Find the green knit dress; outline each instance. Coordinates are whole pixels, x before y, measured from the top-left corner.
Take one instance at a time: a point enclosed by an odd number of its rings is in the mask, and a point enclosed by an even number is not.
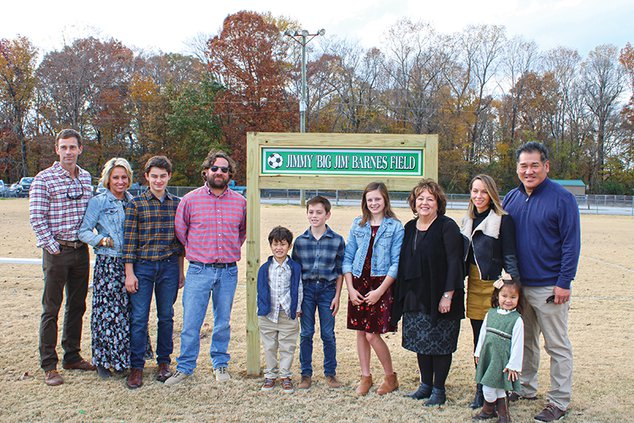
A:
[[[520,391],[520,384],[519,380],[512,382],[508,380],[508,373],[502,373],[510,358],[511,349],[512,331],[518,318],[521,318],[520,314],[515,310],[507,314],[499,314],[495,308],[491,308],[487,313],[487,325],[485,338],[482,346],[476,371],[476,379],[477,383],[493,388],[501,389],[518,392]]]

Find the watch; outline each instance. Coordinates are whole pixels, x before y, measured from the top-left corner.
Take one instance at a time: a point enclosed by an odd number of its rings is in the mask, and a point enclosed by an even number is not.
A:
[[[443,293],[443,297],[450,300],[452,299],[452,297],[446,293]]]

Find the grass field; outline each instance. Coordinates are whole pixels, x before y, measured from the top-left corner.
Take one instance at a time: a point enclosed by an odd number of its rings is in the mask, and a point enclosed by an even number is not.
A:
[[[0,362],[2,388],[0,398],[0,421],[262,421],[398,421],[469,422],[473,413],[467,406],[473,393],[472,335],[468,321],[463,321],[459,345],[448,380],[448,403],[440,408],[426,409],[421,403],[401,396],[418,385],[416,356],[400,347],[401,336],[398,332],[387,337],[401,385],[400,391],[380,397],[373,393],[358,399],[353,391],[359,375],[354,334],[345,328],[347,298],[344,290],[336,327],[338,356],[338,375],[346,387],[336,391],[327,390],[322,375],[321,341],[316,337],[314,359],[315,383],[309,391],[284,396],[279,389],[269,393],[260,392],[261,379],[246,377],[245,260],[239,265],[240,277],[232,318],[231,365],[232,381],[221,385],[214,381],[208,353],[212,323],[210,312],[202,332],[201,353],[194,377],[182,384],[169,388],[154,380],[155,363],[147,362],[144,387],[134,391],[126,390],[124,377],[101,382],[94,372],[62,371],[66,384],[53,388],[43,384],[43,372],[39,369],[37,347],[42,281],[40,265],[0,264],[0,306],[3,322],[0,326],[1,351]],[[570,335],[575,350],[573,401],[565,422],[621,422],[634,420],[633,332],[634,315],[634,217],[583,215],[582,219],[582,255],[577,279],[574,283],[570,319]],[[0,257],[40,258],[42,253],[35,247],[35,238],[28,224],[28,201],[23,199],[0,200]],[[262,206],[262,258],[268,254],[268,246],[263,236],[276,224],[287,225],[297,236],[307,225],[303,209],[295,206]],[[332,229],[346,236],[358,207],[336,207],[330,222]],[[513,403],[511,413],[516,422],[532,421],[532,416],[541,410],[543,401]],[[175,359],[179,351],[182,308],[179,296],[175,309]],[[540,374],[540,397],[544,399],[548,384],[548,357],[544,352]],[[84,322],[83,357],[90,358],[89,307]],[[379,362],[373,356],[373,372],[376,380],[382,377]],[[408,209],[396,209],[403,222],[412,217]],[[459,221],[460,213],[450,212],[450,216]],[[293,371],[298,372],[297,356]],[[155,337],[155,323],[150,327]]]

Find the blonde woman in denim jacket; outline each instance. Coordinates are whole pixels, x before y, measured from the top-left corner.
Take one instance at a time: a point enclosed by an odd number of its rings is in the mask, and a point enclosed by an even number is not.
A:
[[[132,172],[129,162],[122,158],[112,158],[104,166],[100,182],[108,190],[90,199],[79,233],[80,240],[93,246],[96,256],[96,261],[93,274],[93,292],[91,322],[92,343],[92,363],[97,366],[99,377],[108,378],[111,374],[111,369],[120,372],[129,367],[129,316],[128,295],[125,288],[125,271],[122,259],[123,237],[126,203],[133,198],[127,191],[132,182]]]
[[[383,333],[396,331],[396,326],[389,324],[393,300],[392,286],[397,276],[400,251],[404,232],[402,224],[396,218],[391,208],[388,191],[384,183],[374,181],[365,188],[361,202],[362,216],[355,219],[352,225],[346,245],[342,268],[349,295],[347,328],[356,331],[357,350],[361,369],[361,379],[356,391],[358,395],[366,395],[373,384],[370,369],[370,358],[372,349],[376,353],[385,373],[384,380],[377,390],[377,394],[382,395],[396,390],[399,386],[396,374],[393,369],[391,355],[387,345],[381,337]]]

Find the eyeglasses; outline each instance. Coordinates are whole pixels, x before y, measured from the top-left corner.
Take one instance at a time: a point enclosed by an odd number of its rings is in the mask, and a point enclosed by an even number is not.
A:
[[[216,172],[219,170],[223,173],[228,173],[229,169],[228,167],[211,166],[210,169],[212,172]]]
[[[74,179],[73,182],[68,185],[67,191],[66,195],[68,199],[75,200],[77,200],[83,197],[84,193],[83,186],[77,179]]]

